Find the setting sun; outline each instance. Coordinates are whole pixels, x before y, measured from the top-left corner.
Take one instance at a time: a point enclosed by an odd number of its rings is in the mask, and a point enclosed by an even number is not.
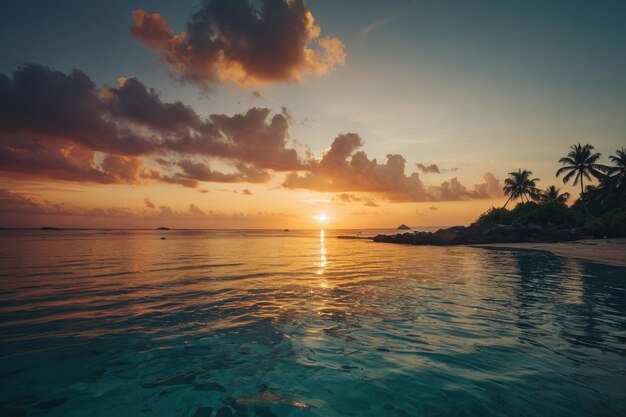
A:
[[[327,215],[322,213],[315,216],[315,218],[318,222],[322,223],[326,223],[329,219],[329,216]]]

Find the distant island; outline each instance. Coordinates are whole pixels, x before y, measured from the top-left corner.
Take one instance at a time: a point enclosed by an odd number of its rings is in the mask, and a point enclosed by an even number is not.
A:
[[[410,227],[405,224],[401,224],[401,225],[397,227],[397,230],[413,230]]]
[[[170,230],[170,228],[166,227],[159,227],[155,230]]]
[[[522,169],[509,173],[504,183],[503,192],[509,198],[502,207],[492,207],[469,226],[457,226],[430,232],[399,233],[394,235],[377,235],[372,239],[376,242],[422,245],[449,245],[511,243],[543,243],[572,241],[584,238],[612,238],[626,237],[626,170],[626,148],[621,148],[609,157],[612,166],[599,164],[600,153],[594,153],[594,146],[578,144],[571,146],[570,152],[558,161],[562,165],[556,172],[557,177],[563,176],[564,184],[572,181],[575,186],[580,184],[580,195],[570,207],[566,203],[571,195],[552,185],[543,190],[538,189],[536,185],[540,180],[532,177],[532,171]],[[598,180],[598,185],[584,185],[584,180],[594,177]],[[520,199],[519,203],[511,210],[506,208],[508,202]],[[411,230],[404,223],[397,230]]]
[[[54,227],[44,226],[43,228],[42,226],[40,230],[46,230],[50,231],[55,230],[61,230],[58,228]]]

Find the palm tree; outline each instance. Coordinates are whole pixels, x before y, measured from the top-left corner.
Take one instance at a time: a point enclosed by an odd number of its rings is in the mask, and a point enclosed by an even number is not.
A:
[[[569,199],[570,195],[568,192],[560,193],[560,188],[558,188],[553,185],[551,185],[544,191],[540,193],[539,200],[542,203],[550,203],[565,204],[568,199]]]
[[[623,199],[623,194],[617,185],[617,176],[611,176],[607,174],[601,177],[597,186],[587,186],[586,191],[587,199],[591,206],[593,211],[605,212],[610,211],[612,207],[618,207]]]
[[[577,185],[580,181],[581,193],[581,200],[584,193],[584,186],[583,182],[584,178],[591,180],[590,174],[599,179],[602,177],[602,173],[607,171],[607,166],[595,163],[600,157],[600,153],[592,153],[594,147],[589,144],[583,145],[579,144],[571,146],[571,151],[564,157],[558,161],[564,166],[557,170],[556,175],[558,177],[566,172],[562,182],[567,183],[574,177],[573,185]]]
[[[521,198],[523,203],[526,196],[527,201],[538,199],[540,193],[536,186],[536,182],[541,181],[537,178],[530,178],[532,171],[518,169],[518,171],[509,173],[509,178],[505,179],[503,190],[505,194],[509,196],[509,198],[502,208],[505,208],[509,201],[513,199]]]
[[[622,147],[621,149],[616,151],[614,155],[609,156],[609,159],[613,162],[614,166],[610,167],[608,171],[610,176],[615,179],[617,187],[620,188],[626,177],[626,149]]]

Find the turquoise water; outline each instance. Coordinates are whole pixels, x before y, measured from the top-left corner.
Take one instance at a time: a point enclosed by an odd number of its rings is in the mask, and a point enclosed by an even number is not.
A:
[[[1,231],[0,236],[0,416],[14,416],[420,416],[626,416],[626,270],[556,257],[548,254],[459,247],[410,247],[334,238],[335,232],[193,232]]]

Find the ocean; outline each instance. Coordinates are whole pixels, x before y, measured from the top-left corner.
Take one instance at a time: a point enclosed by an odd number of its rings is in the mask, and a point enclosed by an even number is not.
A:
[[[151,231],[20,231],[0,230],[0,416],[179,416],[200,417],[261,416],[626,416],[626,269],[558,257],[542,252],[499,250],[464,247],[417,247],[338,239],[339,234],[355,235],[358,231]]]

